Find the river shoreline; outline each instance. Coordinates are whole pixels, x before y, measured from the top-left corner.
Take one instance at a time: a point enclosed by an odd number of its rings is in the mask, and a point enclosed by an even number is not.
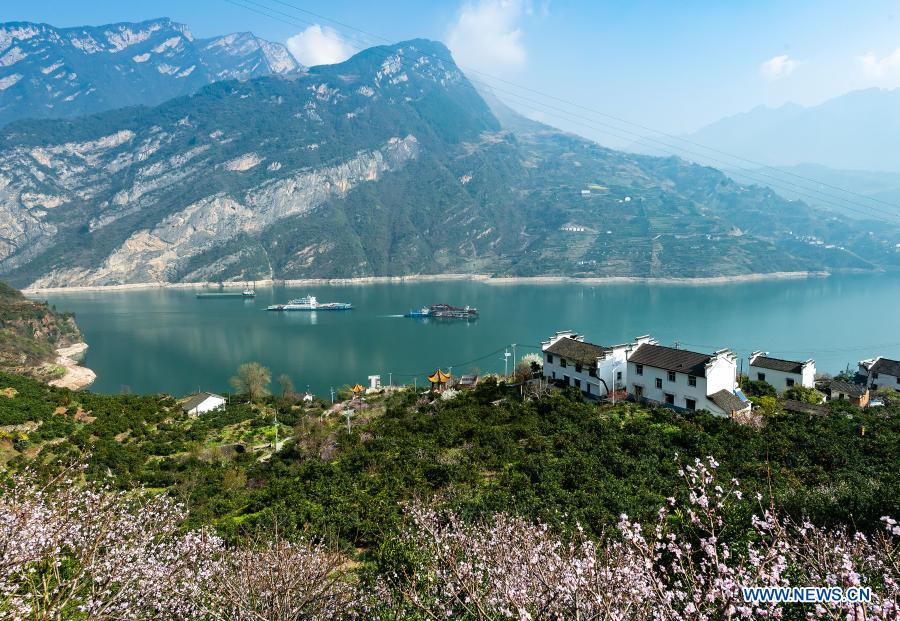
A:
[[[558,276],[496,277],[487,274],[445,274],[322,279],[289,279],[245,281],[179,283],[134,283],[130,284],[60,287],[24,289],[23,294],[30,295],[93,292],[103,292],[158,289],[202,289],[217,288],[236,289],[249,287],[295,286],[335,286],[414,282],[471,281],[500,285],[529,284],[572,284],[597,285],[634,284],[711,286],[738,283],[796,279],[825,278],[832,275],[828,272],[817,272],[799,271],[746,274],[742,275],[689,278],[667,277],[658,278],[636,277],[578,277]]]
[[[83,359],[88,348],[87,343],[82,342],[66,347],[56,349],[57,356],[56,363],[66,371],[62,376],[49,382],[50,385],[78,391],[89,386],[96,380],[96,373],[92,370],[79,364]]]

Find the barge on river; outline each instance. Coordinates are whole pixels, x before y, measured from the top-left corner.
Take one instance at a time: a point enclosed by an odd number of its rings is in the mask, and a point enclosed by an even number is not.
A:
[[[469,321],[474,320],[478,318],[478,312],[476,308],[468,306],[461,307],[457,307],[446,304],[434,304],[417,310],[411,310],[403,316],[410,318],[457,319]]]

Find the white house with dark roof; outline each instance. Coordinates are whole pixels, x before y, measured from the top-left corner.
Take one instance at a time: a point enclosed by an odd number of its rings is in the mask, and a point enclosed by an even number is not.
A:
[[[814,360],[810,359],[802,362],[785,360],[767,356],[764,352],[757,351],[750,354],[748,377],[750,381],[765,381],[774,387],[779,394],[794,386],[800,386],[812,388],[815,386],[815,376],[816,370]]]
[[[578,388],[586,395],[593,397],[606,397],[613,391],[625,389],[625,380],[627,352],[633,347],[633,343],[610,346],[603,346],[585,342],[584,337],[571,331],[561,331],[542,343],[542,352],[544,357],[543,374],[546,379]]]
[[[636,348],[629,354],[627,364],[628,394],[637,400],[653,402],[680,410],[699,410],[704,409],[721,416],[731,416],[750,412],[751,404],[738,390],[736,379],[736,356],[728,349],[718,350],[713,355],[662,346],[649,337],[642,337],[636,340]]]
[[[860,361],[859,366],[859,372],[866,377],[866,385],[872,390],[876,390],[880,388],[892,388],[895,390],[900,390],[900,361],[893,360],[882,357],[878,357],[873,359]]]
[[[182,410],[186,413],[192,415],[197,415],[218,409],[225,406],[226,402],[225,398],[215,394],[206,392],[202,392],[190,397],[182,406]]]

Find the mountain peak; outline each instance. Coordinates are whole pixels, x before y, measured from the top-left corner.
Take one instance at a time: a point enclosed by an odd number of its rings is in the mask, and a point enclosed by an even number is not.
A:
[[[21,118],[64,118],[138,104],[154,105],[170,98],[193,93],[206,84],[224,79],[243,79],[267,75],[281,75],[303,70],[283,45],[263,40],[248,32],[196,40],[188,26],[163,17],[136,22],[122,22],[103,25],[57,28],[47,24],[12,22],[0,24],[0,125]]]

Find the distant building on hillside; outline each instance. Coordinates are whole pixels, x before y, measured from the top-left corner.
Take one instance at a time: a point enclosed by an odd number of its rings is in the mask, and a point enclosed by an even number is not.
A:
[[[878,357],[873,359],[860,361],[859,366],[859,373],[866,378],[866,385],[872,390],[876,390],[880,388],[891,388],[895,390],[900,390],[900,361],[893,360],[881,357]]]
[[[750,354],[748,378],[752,381],[765,381],[774,387],[779,394],[790,388],[796,386],[800,386],[812,388],[815,386],[815,376],[816,370],[814,360],[810,359],[802,362],[785,360],[766,356],[763,352],[757,351]]]
[[[661,346],[647,336],[636,341],[637,346],[627,359],[628,395],[639,401],[648,401],[677,409],[690,411],[704,409],[721,416],[735,416],[750,413],[751,404],[738,389],[736,381],[736,357],[729,349],[722,349],[711,355],[680,349]]]
[[[614,391],[625,389],[626,355],[634,345],[633,343],[610,346],[603,346],[585,342],[583,336],[570,331],[561,331],[542,343],[542,349],[544,357],[543,374],[546,379],[578,388],[587,396],[597,398],[610,396]]]
[[[218,409],[224,407],[226,403],[226,399],[216,394],[206,392],[202,392],[190,397],[182,406],[182,410],[186,413],[194,416]]]

